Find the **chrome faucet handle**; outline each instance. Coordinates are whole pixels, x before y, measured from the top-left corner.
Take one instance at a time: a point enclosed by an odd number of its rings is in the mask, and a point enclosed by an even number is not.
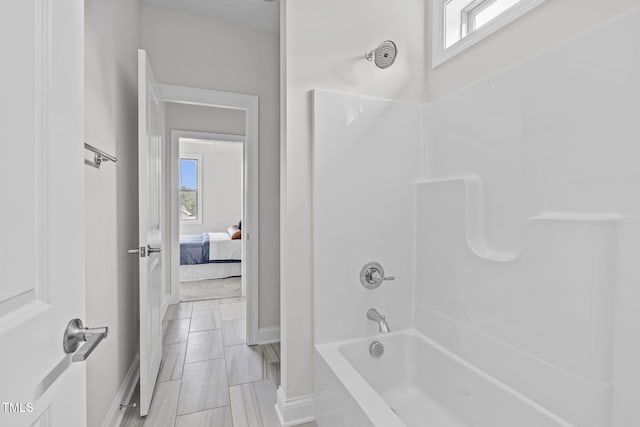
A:
[[[374,262],[369,262],[361,269],[360,276],[361,285],[367,289],[375,289],[382,285],[383,281],[390,281],[395,280],[394,276],[385,277],[384,269],[380,263]]]

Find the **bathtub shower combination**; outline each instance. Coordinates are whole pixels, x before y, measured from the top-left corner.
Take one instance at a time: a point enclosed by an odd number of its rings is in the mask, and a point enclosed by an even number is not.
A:
[[[640,425],[637,385],[640,381],[640,285],[640,220],[637,133],[640,61],[632,42],[640,38],[640,13],[634,13],[443,99],[425,105],[368,98],[319,90],[314,90],[313,194],[314,248],[314,393],[318,426],[437,427],[627,427]],[[602,68],[601,63],[616,64],[615,70],[635,70],[624,75]]]

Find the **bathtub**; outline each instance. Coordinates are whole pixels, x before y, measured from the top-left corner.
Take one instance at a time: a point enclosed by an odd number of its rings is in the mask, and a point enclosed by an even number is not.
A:
[[[320,427],[513,427],[555,427],[572,425],[447,350],[414,329],[368,338],[316,345],[314,359],[314,384],[317,422]],[[375,339],[385,346],[385,353],[377,359],[369,354],[369,345]]]

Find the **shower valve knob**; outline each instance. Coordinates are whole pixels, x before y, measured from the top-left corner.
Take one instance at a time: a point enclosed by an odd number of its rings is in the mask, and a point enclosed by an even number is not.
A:
[[[384,270],[381,264],[374,262],[369,262],[361,269],[360,276],[361,285],[367,289],[375,289],[382,285],[383,281],[390,281],[395,280],[395,276],[389,276],[385,277]]]

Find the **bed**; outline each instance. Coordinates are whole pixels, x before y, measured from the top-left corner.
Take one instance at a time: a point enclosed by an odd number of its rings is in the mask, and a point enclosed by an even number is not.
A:
[[[180,281],[192,281],[210,279],[218,279],[230,277],[241,276],[242,244],[240,239],[232,240],[228,232],[220,232],[218,233],[205,233],[180,236]]]

